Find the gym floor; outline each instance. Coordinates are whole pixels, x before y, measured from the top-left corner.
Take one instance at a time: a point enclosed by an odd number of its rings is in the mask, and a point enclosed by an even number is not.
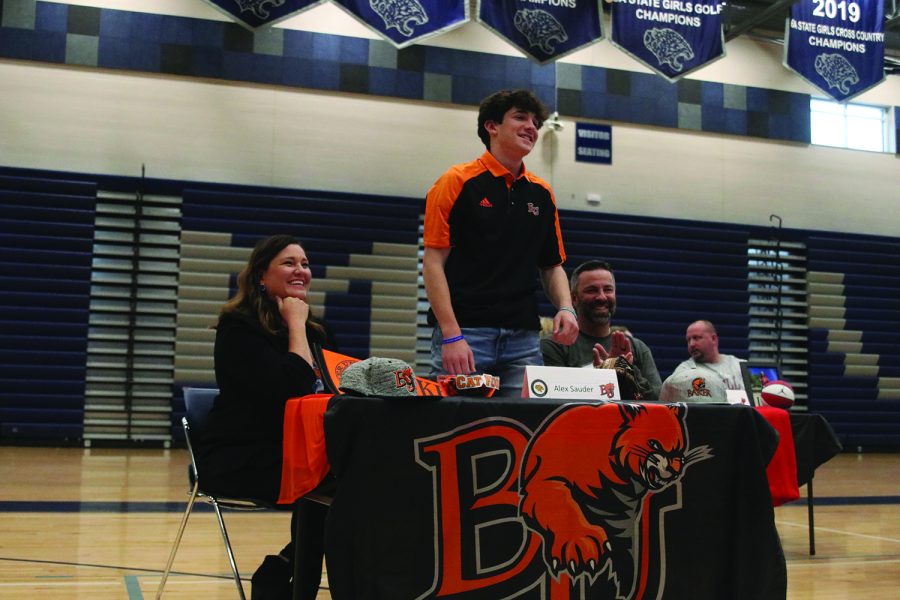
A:
[[[0,447],[0,600],[47,599],[137,600],[154,597],[186,503],[186,450]],[[787,560],[789,600],[895,599],[900,583],[900,454],[864,454],[844,453],[819,468],[814,479],[816,556],[809,556],[806,498],[776,509],[776,520]],[[164,599],[232,599],[237,597],[214,514],[207,506],[195,506],[164,593]],[[226,512],[225,518],[248,599],[251,574],[266,554],[277,552],[289,540],[290,512],[267,511],[254,513]],[[318,600],[328,600],[327,577],[323,576]]]

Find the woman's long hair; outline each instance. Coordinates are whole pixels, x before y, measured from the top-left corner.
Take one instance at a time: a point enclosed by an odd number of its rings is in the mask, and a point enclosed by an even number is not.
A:
[[[291,235],[279,234],[260,240],[253,250],[247,264],[237,276],[237,293],[221,307],[219,317],[234,312],[238,312],[248,316],[256,316],[263,328],[274,335],[282,326],[282,319],[275,302],[271,300],[260,285],[260,281],[274,258],[285,248],[290,245],[303,246],[299,239]]]

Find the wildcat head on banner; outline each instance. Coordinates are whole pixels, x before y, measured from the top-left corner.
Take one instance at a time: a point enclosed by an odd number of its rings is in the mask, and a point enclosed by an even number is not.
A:
[[[687,74],[725,56],[721,14],[724,4],[721,0],[615,0],[612,7],[612,43],[652,70],[673,82]]]
[[[326,0],[206,0],[212,5],[242,25],[250,29],[255,29],[273,24],[323,3]]]
[[[542,64],[559,58],[602,39],[602,12],[599,1],[571,0],[558,0],[551,2],[537,2],[526,0],[478,0],[478,21],[535,60]]]
[[[837,3],[832,0],[801,0],[792,6],[785,27],[786,32],[784,64],[814,86],[837,101],[845,102],[884,80],[884,6],[881,0],[855,0]]]
[[[398,48],[402,48],[435,35],[446,32],[462,25],[469,20],[469,4],[467,0],[335,0],[333,2],[367,27],[385,38]]]

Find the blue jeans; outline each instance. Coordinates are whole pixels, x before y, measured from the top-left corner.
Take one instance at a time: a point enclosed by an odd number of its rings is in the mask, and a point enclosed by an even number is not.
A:
[[[539,332],[519,329],[485,328],[460,328],[473,354],[477,373],[487,373],[499,377],[501,386],[497,396],[520,397],[526,365],[543,365],[543,357],[540,349]],[[444,374],[442,363],[442,333],[439,327],[435,327],[432,335],[431,356],[431,377]]]

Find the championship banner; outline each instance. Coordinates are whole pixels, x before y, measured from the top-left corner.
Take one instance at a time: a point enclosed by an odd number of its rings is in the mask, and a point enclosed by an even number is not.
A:
[[[401,48],[460,26],[469,20],[469,0],[334,0],[335,4],[366,26],[384,37],[396,47]]]
[[[614,0],[612,8],[612,43],[652,70],[673,82],[687,74],[725,56],[721,14],[724,4],[721,0]]]
[[[212,5],[249,29],[256,29],[264,26],[268,26],[322,3],[326,0],[206,0]]]
[[[602,10],[599,0],[478,0],[478,21],[541,64],[552,61],[603,39],[602,24]]]
[[[884,79],[884,6],[882,0],[854,0],[849,2],[832,0],[802,0],[791,6],[790,18],[786,21],[784,65],[823,92],[840,102],[844,102],[878,84]]]

